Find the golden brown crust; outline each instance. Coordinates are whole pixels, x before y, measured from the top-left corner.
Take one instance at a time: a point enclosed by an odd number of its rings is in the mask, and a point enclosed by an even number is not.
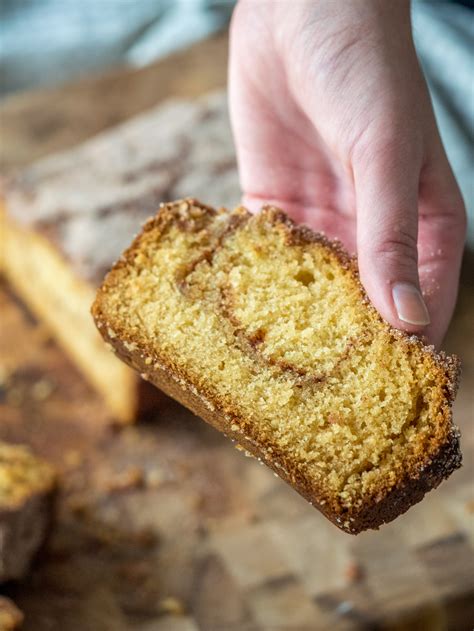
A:
[[[132,352],[126,331],[117,329],[117,323],[109,323],[101,308],[101,291],[106,291],[115,284],[113,272],[106,278],[93,307],[93,316],[102,335],[115,349],[119,357],[141,373],[145,378],[190,409],[209,423],[230,437],[271,468],[342,530],[355,534],[368,528],[376,528],[400,515],[460,466],[459,433],[452,423],[450,405],[456,393],[459,377],[459,359],[437,352],[418,338],[394,329],[384,322],[383,326],[402,343],[425,354],[429,362],[438,368],[438,374],[442,374],[444,398],[441,407],[443,416],[442,423],[447,429],[434,448],[431,456],[414,458],[407,465],[404,477],[399,479],[394,486],[381,488],[366,498],[364,505],[359,508],[344,509],[317,487],[285,454],[280,452],[264,437],[255,434],[251,425],[230,410],[226,410],[206,392],[200,391],[165,358],[157,356],[154,349],[134,345]],[[263,217],[284,231],[288,243],[303,245],[316,242],[330,250],[345,269],[349,270],[358,286],[361,298],[378,320],[383,321],[369,302],[359,279],[356,260],[348,255],[339,243],[333,242],[303,226],[297,226],[281,211],[272,207],[264,207]],[[180,221],[183,230],[201,230],[217,212],[191,198],[161,207],[159,213],[144,226],[143,233],[156,229],[162,234],[172,222]],[[119,269],[134,258],[139,248],[140,234],[113,269]],[[180,207],[185,216],[187,207],[203,210],[195,217],[179,217]],[[248,216],[246,209],[237,209],[241,216]],[[110,326],[115,327],[113,340],[109,335]]]
[[[113,345],[118,356],[130,366],[139,372],[143,378],[149,381],[240,445],[258,459],[262,461],[341,529],[351,534],[356,534],[369,528],[376,529],[381,525],[392,520],[420,501],[427,492],[437,486],[461,465],[461,456],[459,448],[459,433],[454,427],[448,441],[440,447],[437,455],[427,467],[414,475],[409,473],[386,495],[379,501],[366,505],[356,514],[336,512],[330,504],[298,469],[280,453],[275,451],[274,445],[265,444],[251,435],[251,428],[242,434],[242,419],[236,416],[225,415],[217,409],[215,404],[202,394],[190,383],[153,357],[153,351],[149,349],[143,353],[139,348],[129,351],[121,340],[122,332],[112,339],[107,332],[108,327],[104,325],[99,328],[106,341]],[[100,312],[96,310],[95,316],[97,323],[104,322],[100,318]],[[271,445],[271,453],[267,450]]]

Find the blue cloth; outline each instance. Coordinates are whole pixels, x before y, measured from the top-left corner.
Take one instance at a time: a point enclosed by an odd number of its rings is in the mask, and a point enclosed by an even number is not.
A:
[[[60,83],[86,73],[115,65],[141,66],[206,36],[225,26],[229,19],[235,3],[230,0],[0,0],[0,95],[27,88]],[[412,7],[415,43],[429,86],[440,131],[451,163],[463,193],[470,217],[469,242],[474,247],[474,12],[466,5],[473,6],[474,0],[414,0]]]
[[[438,125],[447,154],[461,189],[469,215],[468,230],[468,244],[474,250],[474,11],[463,5],[449,2],[420,0],[413,3],[412,10],[413,31],[417,51],[429,86]]]
[[[117,65],[142,66],[162,56],[205,37],[227,25],[234,5],[233,0],[0,0],[0,95],[42,85],[54,85],[94,71]]]

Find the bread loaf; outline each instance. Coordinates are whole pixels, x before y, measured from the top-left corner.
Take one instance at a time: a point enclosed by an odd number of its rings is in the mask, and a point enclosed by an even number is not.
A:
[[[240,196],[232,139],[229,126],[225,93],[215,93],[195,101],[175,99],[101,134],[77,147],[42,159],[20,171],[6,181],[2,187],[3,213],[0,202],[0,267],[15,290],[41,321],[45,322],[59,343],[96,390],[102,395],[116,421],[127,423],[158,404],[155,389],[149,387],[105,349],[90,318],[90,306],[100,281],[145,220],[154,212],[160,201],[182,195],[185,190],[208,191],[211,185],[216,203],[235,203]]]

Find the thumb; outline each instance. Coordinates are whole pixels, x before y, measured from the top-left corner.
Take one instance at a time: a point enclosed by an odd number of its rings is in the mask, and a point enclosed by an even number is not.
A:
[[[371,301],[379,312],[392,326],[411,332],[421,332],[430,321],[429,315],[421,293],[418,272],[417,236],[418,232],[418,195],[421,160],[414,149],[397,146],[397,141],[374,146],[354,167],[357,214],[357,243],[360,277]]]

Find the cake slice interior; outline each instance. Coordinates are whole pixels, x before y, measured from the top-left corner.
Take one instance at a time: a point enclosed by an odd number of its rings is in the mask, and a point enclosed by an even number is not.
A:
[[[277,209],[267,208],[254,217],[241,207],[232,212],[215,211],[190,199],[164,206],[109,274],[92,310],[102,333],[126,360],[164,388],[160,375],[171,375],[182,390],[191,394],[180,399],[261,458],[350,533],[381,523],[420,499],[426,490],[418,481],[431,464],[429,487],[435,485],[460,463],[456,432],[452,425],[450,403],[454,394],[457,366],[456,359],[441,356],[415,338],[392,329],[369,304],[357,276],[356,265],[340,248],[305,228],[297,228]],[[373,508],[396,491],[413,497],[396,500],[398,507]]]

